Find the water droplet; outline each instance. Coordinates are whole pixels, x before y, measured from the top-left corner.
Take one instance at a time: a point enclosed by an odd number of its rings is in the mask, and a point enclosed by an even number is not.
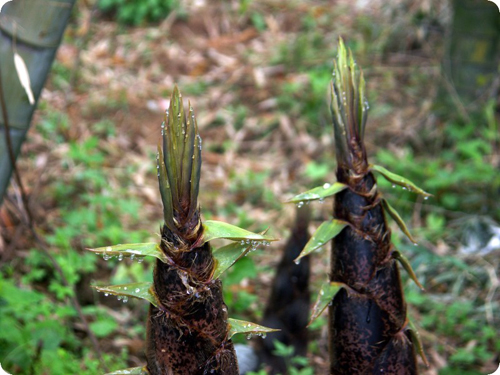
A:
[[[124,286],[124,290],[127,290],[129,288],[125,287]]]
[[[392,184],[392,188],[395,188],[397,186],[394,184]]]
[[[418,243],[414,243],[414,246],[418,246]]]
[[[122,261],[124,257],[123,254],[119,254],[118,259],[120,261]]]
[[[327,183],[326,182],[323,186],[324,189],[329,189],[327,188],[331,187],[331,184]]]
[[[319,201],[320,204],[323,204],[325,200],[324,198],[320,198]]]
[[[424,200],[428,200],[429,198],[430,197],[426,196],[425,195]]]
[[[301,201],[297,203],[297,207],[300,208],[305,204],[303,203],[305,202]]]
[[[131,254],[130,259],[133,260],[134,260],[135,256],[135,254]]]
[[[107,293],[103,294],[107,297],[109,296],[109,293]]]
[[[295,262],[294,263],[297,265],[299,265],[301,261],[301,259],[297,259],[293,261]]]
[[[137,261],[139,262],[137,263],[142,263],[144,259],[144,257],[138,257]]]
[[[119,301],[122,300],[123,297],[119,295],[118,297],[117,295],[117,298]]]
[[[123,301],[121,302],[126,303],[128,302],[128,298],[129,297],[125,296],[123,297]]]
[[[139,293],[140,292],[140,288],[136,288],[135,291],[135,293]]]

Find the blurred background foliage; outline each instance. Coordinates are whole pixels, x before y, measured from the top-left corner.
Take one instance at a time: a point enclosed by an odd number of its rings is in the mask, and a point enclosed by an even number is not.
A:
[[[204,143],[201,201],[204,219],[215,218],[259,232],[271,224],[273,235],[286,239],[296,208],[283,203],[294,194],[334,179],[335,164],[328,99],[328,90],[338,36],[342,36],[365,71],[370,107],[366,138],[370,160],[408,178],[434,195],[427,201],[378,179],[384,193],[405,219],[420,245],[410,245],[395,227],[393,242],[410,260],[426,291],[420,291],[403,274],[410,316],[418,325],[431,366],[423,374],[488,374],[498,367],[500,348],[499,326],[500,182],[498,66],[500,32],[498,8],[486,0],[448,1],[413,0],[383,1],[292,1],[256,0],[228,1],[158,1],[86,0],[77,3],[18,163],[37,223],[72,288],[67,288],[21,222],[20,188],[13,182],[0,210],[0,364],[14,374],[103,374],[103,368],[68,296],[75,293],[100,344],[103,361],[109,370],[144,364],[143,347],[147,306],[139,301],[121,302],[94,292],[89,285],[143,281],[150,277],[152,263],[100,259],[84,251],[85,247],[158,240],[161,211],[153,160],[163,113],[175,82],[195,107]],[[282,243],[278,243],[238,262],[224,277],[224,297],[232,317],[259,321]],[[302,364],[302,375],[327,373],[326,320],[320,320],[312,326],[309,358],[290,358],[290,363]],[[490,17],[496,33],[481,42],[481,32],[464,37],[465,27],[454,8],[465,4],[470,10],[486,6],[484,26]],[[462,92],[457,68],[476,64],[474,89]],[[327,271],[327,253],[323,251],[313,257],[313,285],[319,284]],[[329,215],[328,204],[314,204],[314,228]],[[288,348],[277,346],[279,355],[290,356]]]

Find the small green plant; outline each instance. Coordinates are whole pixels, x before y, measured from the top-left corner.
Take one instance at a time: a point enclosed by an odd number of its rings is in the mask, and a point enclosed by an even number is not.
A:
[[[138,25],[145,22],[154,22],[159,21],[167,16],[173,10],[177,8],[178,4],[178,0],[99,0],[99,7],[102,11],[116,14],[118,22],[128,25]]]
[[[294,356],[295,347],[291,346],[287,346],[278,340],[274,340],[273,342],[275,349],[273,353],[275,356],[283,358],[286,364],[286,370],[289,375],[314,375],[314,369],[309,366],[309,361],[306,357],[300,356]],[[266,370],[262,369],[257,372],[251,372],[247,375],[267,375]]]
[[[235,333],[257,334],[261,335],[275,330],[244,321],[228,318],[228,310],[223,298],[220,276],[238,260],[261,244],[267,244],[275,240],[264,233],[256,234],[231,225],[215,221],[202,222],[198,204],[200,185],[202,144],[192,107],[186,117],[181,94],[175,87],[162,127],[162,146],[158,147],[157,170],[163,207],[164,224],[161,230],[160,244],[154,243],[122,244],[90,250],[101,255],[107,260],[113,257],[143,260],[146,256],[156,258],[152,282],[143,282],[96,288],[100,292],[116,295],[120,300],[127,301],[129,297],[146,299],[150,304],[147,328],[146,349],[147,364],[143,367],[122,370],[119,374],[143,374],[158,375],[173,373],[180,375],[209,374],[238,374],[238,366],[231,338]],[[219,249],[212,250],[209,240],[226,239],[234,242]]]
[[[0,340],[0,356],[3,368],[10,373],[21,374],[39,374],[46,373],[49,369],[51,374],[58,375],[74,374],[99,375],[100,364],[91,351],[85,347],[85,342],[75,334],[70,323],[77,317],[76,311],[72,307],[57,300],[51,300],[43,293],[31,289],[24,283],[17,285],[11,280],[5,279],[0,272]],[[90,325],[95,334],[101,337],[105,337],[113,333],[116,327],[116,323],[104,309],[91,307],[83,309],[86,314],[91,314],[99,318]],[[103,359],[109,367],[124,366],[127,354],[125,350],[118,355],[103,355]],[[61,325],[61,320],[69,323]]]

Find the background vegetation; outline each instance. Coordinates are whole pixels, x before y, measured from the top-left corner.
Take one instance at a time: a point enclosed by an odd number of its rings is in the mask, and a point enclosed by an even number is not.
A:
[[[487,242],[500,232],[498,101],[491,100],[471,108],[465,103],[442,100],[453,97],[440,70],[451,14],[450,3],[424,0],[385,2],[317,1],[202,1],[168,2],[126,2],[111,0],[78,2],[18,164],[28,191],[36,222],[72,288],[67,288],[21,220],[20,192],[14,182],[0,212],[0,362],[5,369],[16,374],[103,374],[103,368],[69,296],[75,293],[100,345],[102,361],[110,370],[144,364],[143,347],[147,306],[140,301],[120,301],[94,292],[89,285],[144,281],[151,277],[152,263],[100,259],[83,249],[117,243],[157,241],[162,214],[155,169],[155,149],[160,136],[160,123],[175,81],[195,106],[204,146],[201,200],[205,219],[218,219],[259,232],[272,224],[272,235],[285,238],[294,217],[294,207],[281,203],[295,194],[327,181],[335,181],[333,140],[327,97],[337,39],[340,34],[364,68],[370,105],[366,139],[370,160],[410,179],[435,196],[426,201],[378,179],[382,190],[406,220],[420,245],[412,246],[395,229],[394,242],[407,255],[427,292],[423,293],[405,278],[410,317],[417,322],[431,366],[422,374],[492,374],[499,361],[499,244]],[[283,242],[262,249],[237,263],[224,279],[225,300],[233,317],[258,322]],[[309,358],[289,359],[307,365],[303,373],[325,374],[328,362],[325,318],[313,326]],[[313,257],[313,283],[321,283],[327,270],[327,251]],[[314,204],[314,228],[329,215],[330,208]],[[287,357],[287,347],[276,348]]]

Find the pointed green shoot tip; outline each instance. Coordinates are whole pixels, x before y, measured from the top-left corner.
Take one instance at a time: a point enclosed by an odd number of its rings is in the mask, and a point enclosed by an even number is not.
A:
[[[365,95],[365,81],[361,69],[358,69],[351,50],[347,49],[342,38],[339,38],[338,54],[334,64],[332,84],[331,106],[335,136],[337,157],[342,160],[347,159],[347,154],[353,139],[359,142],[363,141],[364,130],[367,118],[367,113],[368,107]]]
[[[189,220],[198,208],[199,185],[201,168],[201,141],[193,109],[190,105],[187,119],[185,114],[182,95],[176,85],[171,96],[169,109],[166,111],[164,124],[162,126],[162,148],[158,153],[159,157],[158,166],[158,176],[160,180],[160,189],[164,206],[165,222],[170,229],[175,231],[173,223],[177,221],[181,225]],[[174,221],[173,215],[177,215]]]

